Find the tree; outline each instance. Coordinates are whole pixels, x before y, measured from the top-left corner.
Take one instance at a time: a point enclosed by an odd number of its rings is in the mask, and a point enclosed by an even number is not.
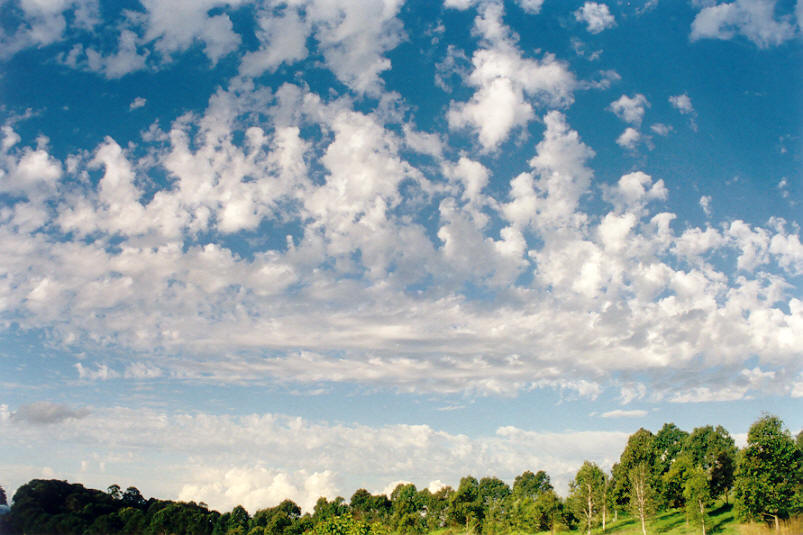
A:
[[[735,475],[735,487],[737,504],[743,517],[756,520],[773,520],[776,531],[780,529],[780,520],[800,512],[803,499],[803,470],[800,451],[793,440],[789,431],[783,429],[783,423],[777,416],[764,415],[751,426],[748,433],[747,444],[739,457]]]
[[[107,492],[110,496],[116,500],[121,498],[122,497],[121,490],[120,486],[116,484],[112,484],[107,488]]]
[[[647,463],[641,462],[629,472],[628,477],[630,489],[629,505],[633,514],[639,518],[641,525],[643,535],[647,535],[646,528],[646,521],[652,514],[654,506],[653,497],[653,490],[650,483],[651,477],[651,473]]]
[[[479,481],[471,475],[461,478],[458,488],[452,496],[449,511],[449,518],[454,524],[465,527],[467,532],[473,531],[476,526],[482,521],[482,505],[479,500]]]
[[[702,530],[702,535],[706,535],[706,528],[705,524],[706,514],[706,510],[710,503],[711,498],[708,478],[705,472],[699,467],[695,467],[691,471],[685,483],[683,494],[686,504],[686,514],[691,523],[700,526]]]
[[[728,432],[721,426],[713,427],[709,426],[695,428],[688,438],[683,450],[691,455],[694,465],[702,468],[708,477],[711,496],[716,497],[724,493],[727,501],[728,491],[733,484],[733,477],[737,450],[733,439]]]
[[[691,455],[686,452],[682,452],[675,460],[667,472],[662,477],[662,497],[664,504],[675,509],[685,504],[684,491],[686,483],[692,471],[695,467]],[[707,478],[705,483],[708,484]]]
[[[515,478],[512,489],[512,493],[514,497],[526,497],[534,499],[540,494],[549,491],[553,489],[549,477],[543,470],[539,470],[536,474],[528,470]]]
[[[7,500],[6,493],[3,487],[1,485],[0,488],[0,505],[4,505],[3,506],[7,505]]]
[[[656,450],[654,446],[655,436],[648,430],[641,428],[628,438],[627,444],[620,457],[619,462],[613,466],[613,499],[621,506],[628,506],[631,495],[630,488],[630,472],[640,464],[650,467],[655,466]],[[652,486],[652,473],[650,470],[648,480]]]
[[[586,460],[570,484],[570,505],[573,511],[584,520],[589,535],[596,521],[597,516],[601,511],[604,492],[606,484],[604,472],[595,464]]]
[[[141,508],[145,506],[146,502],[144,498],[136,487],[130,486],[123,492],[121,497],[123,504],[128,507]]]

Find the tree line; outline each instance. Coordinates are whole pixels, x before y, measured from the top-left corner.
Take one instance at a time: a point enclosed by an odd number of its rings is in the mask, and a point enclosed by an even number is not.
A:
[[[479,535],[575,530],[583,532],[602,531],[621,514],[631,514],[647,535],[651,516],[657,511],[684,508],[689,522],[705,535],[707,514],[715,500],[734,503],[741,519],[762,522],[777,528],[787,519],[803,513],[803,431],[795,439],[776,416],[764,415],[751,426],[745,447],[739,450],[730,434],[721,426],[701,426],[689,433],[668,422],[655,434],[643,428],[632,434],[610,473],[588,460],[578,469],[565,498],[558,495],[545,471],[524,471],[510,485],[496,477],[462,477],[456,489],[448,486],[435,492],[400,483],[389,496],[358,489],[347,502],[344,497],[318,499],[312,512],[303,513],[291,499],[249,515],[242,505],[222,514],[202,503],[147,499],[133,486],[123,490],[116,484],[103,491],[85,488],[81,484],[55,480],[33,480],[17,489],[8,513],[0,516],[0,533],[14,535],[376,535],[416,535],[443,528]],[[0,507],[6,504],[6,493],[0,486]]]

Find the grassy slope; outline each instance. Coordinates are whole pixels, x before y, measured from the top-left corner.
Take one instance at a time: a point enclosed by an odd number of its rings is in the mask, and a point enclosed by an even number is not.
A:
[[[699,527],[688,525],[683,510],[674,510],[656,514],[647,525],[648,535],[691,535],[701,533]],[[710,512],[706,521],[706,535],[741,535],[731,504],[718,506]],[[636,518],[624,518],[609,525],[606,534],[611,535],[641,535],[641,526]]]
[[[739,523],[733,510],[733,504],[718,503],[709,512],[706,522],[706,535],[803,535],[803,519],[797,518],[784,525],[779,534],[764,525],[746,524]],[[647,524],[647,535],[702,535],[699,527],[688,524],[683,510],[674,510],[658,513]],[[632,517],[620,515],[620,520],[608,523],[605,535],[642,535],[640,523]],[[442,529],[431,532],[427,535],[465,535],[465,531],[459,530]],[[559,535],[586,535],[583,530],[559,532]],[[593,530],[593,535],[603,535],[599,527]],[[550,532],[543,532],[535,535],[550,535]],[[517,535],[532,535],[522,533]]]

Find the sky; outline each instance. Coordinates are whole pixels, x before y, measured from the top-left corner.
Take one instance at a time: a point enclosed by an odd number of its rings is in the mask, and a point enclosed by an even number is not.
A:
[[[434,490],[470,474],[511,480],[526,470],[546,470],[561,495],[585,458],[609,468],[638,427],[724,425],[741,444],[749,427],[764,411],[780,416],[794,434],[803,427],[803,251],[800,238],[803,167],[803,0],[580,1],[568,0],[170,0],[0,0],[0,484],[10,493],[32,478],[62,478],[96,488],[136,486],[147,497],[202,501],[222,511],[242,503],[251,513],[290,497],[308,511],[320,495],[349,497],[358,488],[387,493],[401,480]]]

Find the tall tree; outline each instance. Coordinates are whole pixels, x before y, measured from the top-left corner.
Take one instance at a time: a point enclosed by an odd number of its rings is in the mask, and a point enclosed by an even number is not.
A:
[[[7,500],[6,493],[3,487],[1,485],[0,488],[0,505],[7,505]]]
[[[632,513],[639,518],[643,535],[647,535],[646,528],[646,521],[651,516],[654,507],[653,496],[653,489],[651,485],[651,471],[649,467],[646,463],[642,462],[629,471],[628,477],[630,488],[630,496],[629,503]]]
[[[739,457],[735,477],[735,487],[737,503],[742,516],[751,519],[772,520],[777,531],[780,529],[780,520],[800,512],[803,505],[803,469],[801,459],[801,450],[797,448],[788,430],[784,430],[782,421],[776,416],[764,415],[751,426],[748,433],[747,444]]]
[[[589,535],[601,510],[601,504],[605,483],[605,474],[596,464],[585,461],[570,484],[570,502],[572,510],[583,519],[587,529]]]

